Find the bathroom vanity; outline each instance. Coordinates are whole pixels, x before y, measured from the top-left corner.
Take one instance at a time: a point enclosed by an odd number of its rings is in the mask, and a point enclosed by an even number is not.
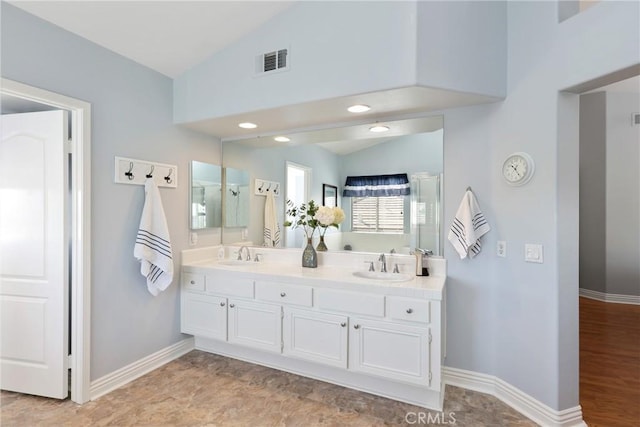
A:
[[[415,277],[414,257],[403,255],[388,255],[389,271],[397,264],[400,273],[380,273],[378,254],[367,253],[329,252],[319,254],[319,268],[312,269],[300,267],[301,250],[251,248],[250,261],[236,259],[237,247],[213,247],[183,251],[181,279],[181,331],[194,336],[196,349],[236,358],[432,409],[441,410],[444,392],[441,376],[444,345],[446,260],[429,258],[430,277]],[[367,272],[372,261],[377,273]]]

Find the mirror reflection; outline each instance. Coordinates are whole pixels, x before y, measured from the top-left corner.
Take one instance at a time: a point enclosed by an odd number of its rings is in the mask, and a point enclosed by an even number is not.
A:
[[[194,230],[221,227],[222,212],[221,183],[221,166],[195,161],[191,161],[191,168],[190,195],[190,215],[191,221],[190,228]]]
[[[250,181],[248,171],[237,169],[226,167],[228,168],[224,168],[225,173],[224,210],[224,227],[247,227],[249,224],[249,185]]]
[[[331,228],[326,232],[325,241],[330,251],[347,250],[370,252],[391,252],[406,253],[416,247],[432,250],[436,254],[441,254],[443,234],[440,226],[443,164],[443,121],[441,116],[383,122],[390,128],[388,132],[376,134],[369,131],[370,125],[359,125],[286,135],[292,140],[288,143],[278,143],[267,137],[223,142],[223,157],[225,165],[252,171],[252,177],[282,183],[283,195],[276,198],[277,214],[281,225],[285,220],[285,203],[291,192],[295,194],[298,202],[313,200],[319,205],[334,185],[337,189],[337,205],[345,211],[345,218],[338,229]],[[364,196],[360,197],[344,197],[345,183],[348,177],[391,175],[406,174],[410,193],[393,197]],[[248,201],[250,205],[246,234],[224,229],[223,243],[227,244],[247,241],[259,246],[262,242],[264,215],[264,198],[251,194]],[[283,228],[285,247],[298,247],[305,240],[297,235],[303,231]],[[292,166],[306,172],[300,176],[291,172]]]

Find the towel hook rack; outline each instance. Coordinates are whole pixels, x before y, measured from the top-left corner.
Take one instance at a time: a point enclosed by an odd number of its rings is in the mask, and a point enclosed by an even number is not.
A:
[[[149,172],[146,176],[146,178],[151,178],[153,177],[154,165],[151,165],[151,168]]]
[[[168,173],[167,176],[164,177],[164,180],[169,184],[173,183],[172,182],[171,173],[172,175],[173,169],[171,168]]]
[[[133,162],[130,162],[129,165],[129,170],[123,174],[128,177],[129,180],[133,180],[134,176],[133,171],[132,173],[133,167]]]

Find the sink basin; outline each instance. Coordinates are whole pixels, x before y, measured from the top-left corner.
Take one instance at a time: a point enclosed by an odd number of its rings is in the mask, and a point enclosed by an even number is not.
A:
[[[221,265],[232,266],[237,266],[244,267],[253,266],[259,263],[252,261],[248,261],[233,259],[225,259],[227,260],[222,260],[217,263]]]
[[[414,277],[408,274],[402,273],[395,273],[367,271],[360,271],[352,273],[354,276],[369,279],[382,281],[395,282],[401,282],[410,280]]]

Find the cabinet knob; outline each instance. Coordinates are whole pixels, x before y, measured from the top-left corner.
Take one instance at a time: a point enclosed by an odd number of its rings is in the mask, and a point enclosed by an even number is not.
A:
[[[412,308],[408,308],[406,311],[406,313],[410,314],[414,311],[413,310]]]
[[[354,329],[359,329],[360,327],[359,323],[358,325],[357,323],[355,326],[354,324]]]
[[[220,306],[223,307],[225,306],[225,302],[220,302]]]
[[[235,304],[230,304],[229,306],[230,308],[234,308],[235,306]]]
[[[190,284],[194,285],[196,283],[195,280],[191,280],[190,283]]]
[[[346,327],[346,322],[343,322],[339,325],[342,327]]]
[[[281,297],[285,297],[286,295],[286,293],[285,292],[281,292],[280,295]]]

